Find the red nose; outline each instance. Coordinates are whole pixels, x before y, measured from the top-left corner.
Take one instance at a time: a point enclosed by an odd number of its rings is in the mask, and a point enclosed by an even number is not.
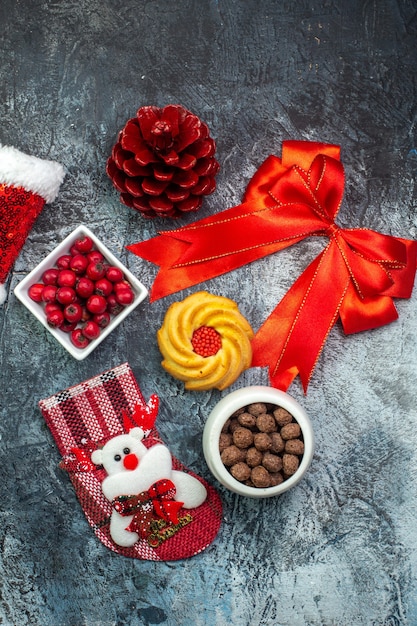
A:
[[[135,470],[139,463],[138,457],[135,454],[131,453],[132,454],[128,454],[123,460],[123,463],[124,467],[128,470]]]

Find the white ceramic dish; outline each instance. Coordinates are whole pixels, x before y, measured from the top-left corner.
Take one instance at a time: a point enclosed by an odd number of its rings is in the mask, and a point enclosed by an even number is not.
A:
[[[208,466],[214,477],[224,486],[230,490],[241,495],[256,498],[265,498],[280,495],[297,484],[305,474],[312,460],[314,449],[314,435],[311,421],[299,403],[288,394],[275,388],[264,386],[251,386],[234,391],[226,396],[214,407],[207,420],[203,433],[203,451]],[[301,427],[304,441],[304,453],[298,469],[293,475],[277,486],[262,488],[247,486],[234,478],[222,462],[219,449],[219,438],[223,427],[228,418],[236,411],[241,408],[255,402],[263,402],[273,404],[284,408],[291,414]]]
[[[16,296],[38,320],[71,355],[78,360],[83,360],[141,303],[146,297],[148,292],[144,285],[115,257],[86,226],[80,225],[69,235],[35,268],[17,285],[14,291]],[[67,253],[76,240],[83,235],[88,235],[93,241],[96,249],[102,253],[109,264],[119,267],[131,285],[135,295],[133,302],[127,306],[117,315],[112,318],[108,326],[102,330],[98,338],[94,340],[84,349],[77,348],[71,342],[69,334],[49,326],[46,320],[42,305],[32,300],[28,294],[29,287],[34,283],[41,282],[41,276],[46,269],[53,267],[60,256]]]

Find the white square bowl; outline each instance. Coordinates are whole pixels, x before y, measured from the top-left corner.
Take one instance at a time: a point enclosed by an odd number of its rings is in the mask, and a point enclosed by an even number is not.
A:
[[[69,353],[77,360],[83,360],[141,303],[146,297],[148,293],[147,289],[101,242],[86,226],[80,225],[69,235],[35,268],[14,288],[14,294]],[[33,301],[28,294],[29,287],[34,283],[41,282],[42,275],[45,270],[55,266],[56,262],[61,255],[68,254],[71,247],[77,239],[85,235],[89,236],[94,243],[95,248],[101,252],[109,264],[119,267],[131,285],[135,295],[133,302],[127,306],[116,316],[111,316],[111,320],[107,327],[102,330],[98,338],[91,341],[86,348],[80,349],[72,344],[69,334],[48,325],[42,304]]]

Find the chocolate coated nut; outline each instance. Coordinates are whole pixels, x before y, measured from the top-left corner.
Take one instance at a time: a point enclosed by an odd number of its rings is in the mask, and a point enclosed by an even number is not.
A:
[[[248,449],[246,457],[246,462],[250,467],[254,467],[260,465],[262,462],[263,457],[263,453],[261,451],[256,449],[255,447],[252,447]]]
[[[265,403],[257,402],[259,403],[254,403],[250,404],[247,408],[248,412],[255,416],[257,416],[263,413],[266,413],[267,409]]]
[[[233,441],[232,436],[230,433],[221,432],[220,436],[219,437],[219,449],[220,453],[228,447],[232,445]]]
[[[282,469],[283,463],[281,457],[268,451],[264,453],[262,460],[262,465],[270,472],[276,473]]]
[[[256,418],[256,425],[258,429],[262,432],[271,433],[277,430],[277,425],[275,420],[272,415],[267,413],[263,413]]]
[[[285,444],[285,443],[281,436],[278,432],[275,432],[270,435],[272,443],[271,448],[271,452],[273,452],[277,454],[282,452],[284,450]]]
[[[281,472],[276,472],[278,473],[270,473],[270,486],[276,486],[280,484],[284,481],[284,478]]]
[[[244,454],[242,450],[233,445],[231,445],[222,452],[220,456],[222,461],[225,466],[231,466],[240,461],[244,460]]]
[[[285,453],[282,460],[283,462],[283,469],[284,473],[288,476],[293,475],[297,470],[299,466],[299,461],[298,457],[292,454],[289,454]]]
[[[256,419],[253,415],[248,412],[243,412],[237,418],[239,423],[243,426],[248,428],[252,428],[255,427],[256,423]]]
[[[304,452],[304,442],[299,439],[289,439],[285,444],[285,451],[292,454],[298,455],[302,455]]]
[[[301,434],[301,429],[298,423],[291,423],[282,427],[280,432],[282,439],[286,440],[299,438]]]
[[[277,409],[273,411],[273,414],[275,419],[278,424],[278,425],[283,426],[291,422],[293,418],[291,414],[285,409],[282,407],[278,407]]]
[[[245,481],[249,479],[251,475],[251,470],[247,464],[243,462],[239,462],[230,468],[230,472],[235,479],[241,482]]]
[[[266,451],[271,449],[272,445],[272,440],[270,435],[269,434],[260,432],[261,433],[256,433],[254,436],[254,444],[257,449],[261,451]]]
[[[251,479],[254,485],[259,488],[268,487],[270,484],[270,476],[268,471],[262,466],[258,466],[253,468],[251,472]]]
[[[238,418],[232,418],[229,425],[229,430],[232,434],[238,427],[239,429],[240,425],[237,419]]]
[[[253,433],[247,428],[240,426],[233,432],[233,442],[238,448],[245,449],[249,448],[253,442]]]

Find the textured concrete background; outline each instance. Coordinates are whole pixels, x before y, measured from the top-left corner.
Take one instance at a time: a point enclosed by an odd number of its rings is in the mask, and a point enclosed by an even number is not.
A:
[[[376,331],[345,337],[339,325],[332,331],[305,398],[297,380],[289,392],[302,403],[313,420],[317,445],[311,471],[297,488],[278,499],[258,502],[220,491],[224,504],[224,521],[216,541],[202,554],[188,560],[169,564],[129,560],[111,553],[92,534],[66,475],[58,469],[59,455],[37,407],[37,400],[128,360],[147,398],[154,391],[163,398],[158,427],[175,456],[209,480],[200,438],[207,415],[223,393],[190,393],[162,371],[155,336],[169,303],[195,290],[141,306],[82,363],[74,361],[13,296],[13,288],[54,246],[83,222],[150,288],[157,268],[126,252],[124,245],[148,238],[173,223],[146,220],[122,205],[105,172],[105,163],[118,131],[140,105],[180,103],[204,119],[216,140],[220,168],[217,191],[205,201],[201,217],[239,203],[248,180],[268,154],[280,154],[282,141],[288,138],[340,142],[346,173],[346,195],[338,220],[341,225],[365,226],[400,237],[417,237],[416,198],[417,149],[416,122],[417,3],[413,0],[242,0],[124,0],[2,0],[0,4],[0,142],[63,164],[68,172],[57,201],[44,209],[21,252],[9,284],[9,299],[0,311],[1,385],[0,623],[9,626],[191,626],[397,626],[417,624],[417,482],[416,431],[417,295],[398,303],[399,321]],[[324,243],[316,238],[202,285],[212,292],[236,299],[255,330]],[[267,383],[266,372],[252,368],[233,387]]]

